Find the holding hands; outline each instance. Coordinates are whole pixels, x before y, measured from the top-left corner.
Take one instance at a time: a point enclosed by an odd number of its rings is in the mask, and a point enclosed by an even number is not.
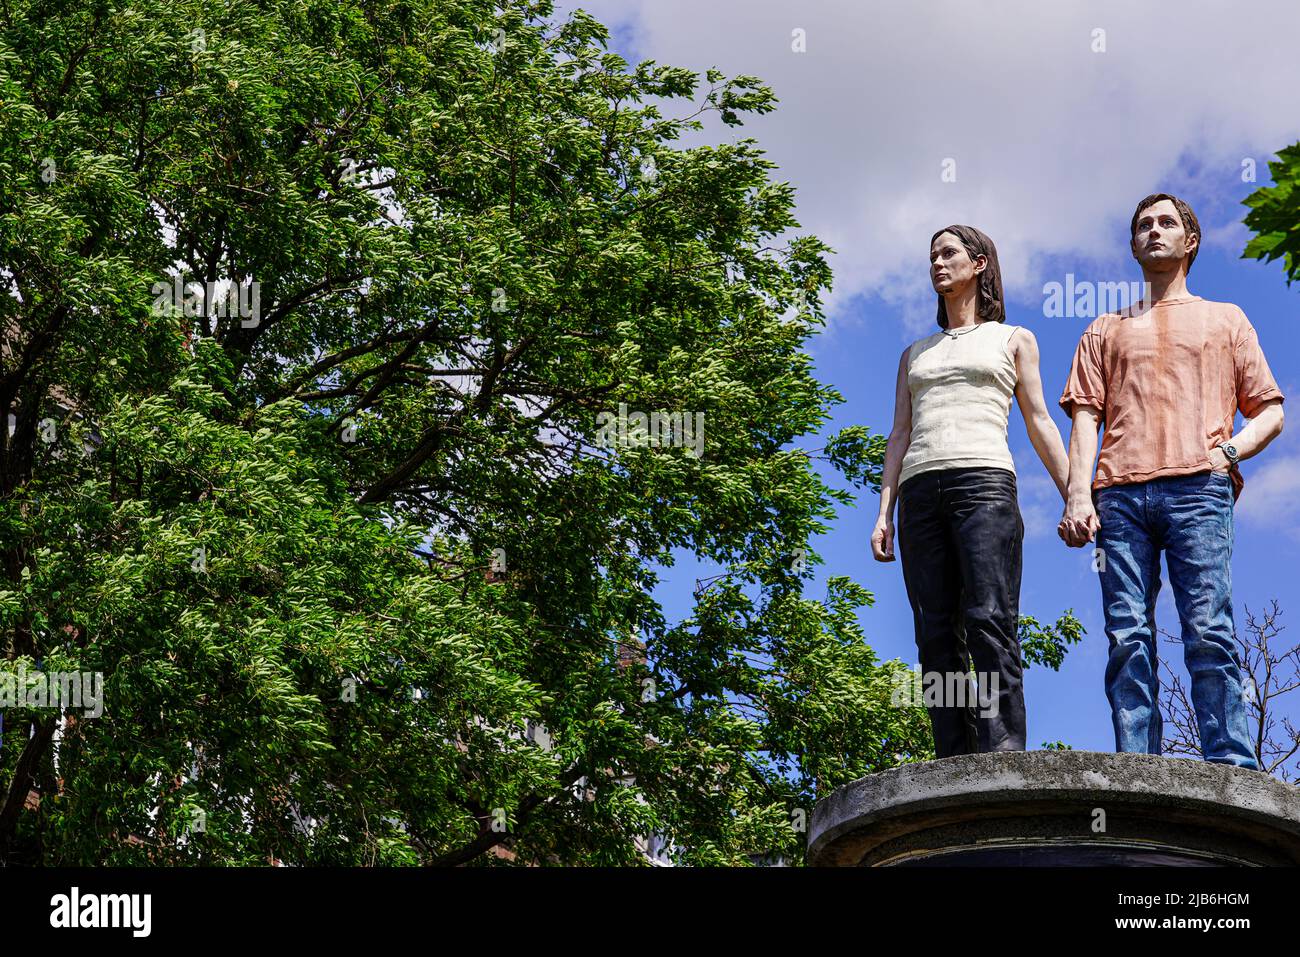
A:
[[[1070,494],[1061,522],[1058,526],[1058,536],[1070,547],[1080,547],[1094,541],[1100,524],[1090,493],[1085,490],[1077,494]],[[1209,458],[1213,471],[1225,473],[1230,471],[1232,463],[1221,448],[1216,447],[1209,451]]]
[[[1058,534],[1068,546],[1076,548],[1095,541],[1096,534],[1101,525],[1090,495],[1085,496],[1071,497],[1067,504],[1061,521],[1058,527]]]

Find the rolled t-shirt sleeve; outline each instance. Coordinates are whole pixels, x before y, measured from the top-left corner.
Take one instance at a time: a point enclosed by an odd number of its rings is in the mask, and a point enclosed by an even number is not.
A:
[[[1102,337],[1095,321],[1085,331],[1076,349],[1068,380],[1059,402],[1066,414],[1072,417],[1076,406],[1094,407],[1100,412],[1105,412],[1106,386],[1102,358]]]
[[[1247,418],[1253,417],[1264,403],[1284,397],[1271,372],[1254,328],[1242,312],[1238,339],[1234,353],[1235,380],[1238,410]]]

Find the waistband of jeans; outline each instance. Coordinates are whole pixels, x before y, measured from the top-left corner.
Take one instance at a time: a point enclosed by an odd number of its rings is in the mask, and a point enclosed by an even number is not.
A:
[[[1156,477],[1136,482],[1115,483],[1092,490],[1095,496],[1111,490],[1133,490],[1152,485],[1186,482],[1197,479],[1203,480],[1221,476],[1231,484],[1231,472],[1203,470],[1196,472]]]
[[[932,469],[921,472],[911,476],[899,485],[899,492],[924,480],[941,481],[949,479],[976,475],[993,479],[1004,477],[1008,484],[1016,484],[1017,477],[1015,471],[995,466],[973,466],[967,467]]]

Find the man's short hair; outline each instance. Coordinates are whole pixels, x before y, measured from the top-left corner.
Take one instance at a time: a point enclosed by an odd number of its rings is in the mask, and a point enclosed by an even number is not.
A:
[[[1200,249],[1201,229],[1196,215],[1187,203],[1174,195],[1165,193],[1155,193],[1147,196],[1139,202],[1132,217],[1130,231],[1130,240],[1134,239],[1139,218],[1143,210],[1163,200],[1169,200],[1175,206],[1187,234],[1195,236],[1197,241],[1188,258],[1187,271],[1189,272]]]

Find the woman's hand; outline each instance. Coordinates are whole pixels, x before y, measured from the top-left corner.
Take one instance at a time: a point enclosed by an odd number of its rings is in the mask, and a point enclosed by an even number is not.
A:
[[[877,520],[871,536],[871,542],[873,557],[880,562],[890,562],[895,560],[894,543],[894,528],[892,520],[887,516],[881,515]]]

